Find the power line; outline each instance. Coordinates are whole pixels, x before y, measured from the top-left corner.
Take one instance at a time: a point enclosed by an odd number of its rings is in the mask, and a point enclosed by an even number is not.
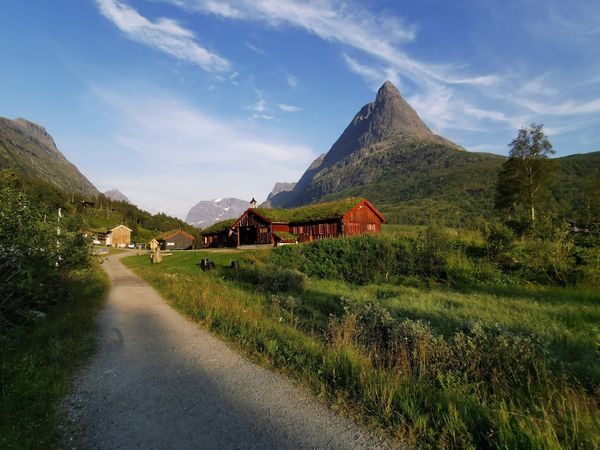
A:
[[[0,142],[0,143],[5,150],[10,155],[17,165],[29,179],[33,179],[20,163],[13,154],[2,141],[1,139]]]

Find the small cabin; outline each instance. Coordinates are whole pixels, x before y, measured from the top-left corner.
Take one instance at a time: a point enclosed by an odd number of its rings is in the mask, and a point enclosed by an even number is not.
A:
[[[163,250],[185,250],[192,249],[195,239],[195,237],[188,233],[182,230],[173,230],[168,232],[163,233],[155,238],[162,251]]]
[[[156,239],[152,239],[149,243],[149,247],[152,252],[153,252],[159,247],[159,243]]]
[[[118,248],[124,248],[128,246],[131,242],[131,236],[132,230],[124,225],[120,224],[110,229],[108,235],[106,239],[106,245],[111,245]]]
[[[107,238],[110,234],[110,230],[106,228],[90,228],[83,230],[83,237],[90,240],[93,245],[106,245]]]
[[[233,238],[231,228],[237,220],[235,219],[220,221],[208,227],[202,231],[203,245],[206,248],[229,247],[236,247],[236,242]]]
[[[378,234],[381,230],[381,224],[385,222],[383,215],[367,200],[358,198],[350,198],[341,200],[311,205],[290,209],[250,208],[231,226],[232,236],[237,246],[256,245],[270,245],[274,246],[295,243],[310,242],[314,240],[362,234]]]

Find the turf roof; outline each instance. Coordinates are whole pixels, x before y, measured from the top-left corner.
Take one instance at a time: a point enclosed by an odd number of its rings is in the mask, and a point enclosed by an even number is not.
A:
[[[278,231],[273,233],[273,235],[284,241],[296,241],[298,240],[298,236],[292,233],[282,231]]]
[[[282,222],[286,223],[301,222],[309,222],[314,221],[340,218],[359,203],[365,199],[354,197],[328,202],[308,205],[300,207],[289,209],[256,208],[255,211],[272,222]]]
[[[194,239],[194,237],[188,233],[182,230],[176,229],[177,230],[173,230],[166,232],[164,232],[155,237],[157,241],[166,239],[172,235],[180,232]]]
[[[227,230],[233,226],[237,219],[230,219],[226,220],[220,221],[208,227],[202,231],[202,235],[214,234],[218,234]]]

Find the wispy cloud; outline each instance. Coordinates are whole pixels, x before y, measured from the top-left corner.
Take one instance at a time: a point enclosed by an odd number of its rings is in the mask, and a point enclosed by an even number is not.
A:
[[[266,52],[262,49],[249,42],[245,42],[244,44],[247,48],[256,53],[262,56],[266,56]]]
[[[373,14],[356,3],[350,3],[339,0],[314,1],[308,2],[297,0],[221,0],[218,8],[214,8],[213,1],[203,0],[164,0],[188,9],[217,15],[229,19],[259,21],[274,27],[285,25],[301,28],[328,41],[337,42],[364,52],[392,66],[399,72],[418,83],[423,77],[445,83],[477,85],[490,85],[497,81],[496,75],[471,76],[457,75],[453,73],[454,66],[423,63],[400,50],[397,44],[411,41],[415,38],[417,26],[406,23],[399,18]]]
[[[278,104],[278,107],[282,110],[286,112],[298,112],[302,110],[300,109],[302,108],[291,105],[285,104]]]
[[[154,21],[148,19],[131,7],[117,0],[97,0],[97,4],[101,13],[116,26],[130,39],[161,51],[177,59],[196,65],[209,72],[220,72],[229,70],[230,64],[227,60],[203,47],[198,43],[194,32],[181,26],[178,22],[167,18],[159,18]]]
[[[296,89],[298,85],[298,82],[297,77],[294,76],[294,75],[290,75],[287,77],[287,81],[288,85],[294,89]]]
[[[206,111],[166,92],[153,88],[132,87],[132,85],[115,87],[92,86],[92,93],[101,103],[107,105],[112,112],[117,126],[109,142],[103,142],[102,146],[119,148],[124,160],[132,160],[144,167],[148,177],[136,176],[134,186],[129,180],[133,179],[127,170],[111,169],[109,178],[112,184],[133,195],[142,207],[174,213],[181,217],[199,200],[227,196],[234,196],[242,198],[265,197],[272,187],[274,172],[284,179],[298,178],[305,163],[313,158],[314,152],[310,148],[276,136],[254,123],[213,117]],[[131,83],[137,87],[141,83]]]

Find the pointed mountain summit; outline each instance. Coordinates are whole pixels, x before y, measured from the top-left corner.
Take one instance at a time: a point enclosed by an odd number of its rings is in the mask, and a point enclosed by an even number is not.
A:
[[[435,136],[414,110],[402,97],[399,91],[390,81],[386,81],[377,92],[375,101],[363,106],[327,154],[323,162],[324,166],[331,166],[356,151],[367,146],[390,139],[406,137],[410,137],[436,140]]]
[[[324,196],[339,196],[350,189],[360,193],[360,186],[378,179],[401,164],[406,164],[407,158],[412,165],[417,161],[431,159],[431,153],[438,156],[446,152],[458,152],[465,153],[464,149],[440,136],[435,135],[421,119],[416,112],[402,97],[399,91],[390,81],[386,81],[378,91],[374,101],[363,106],[328,152],[312,162],[292,191],[275,195],[269,200],[273,206],[291,207],[317,201]]]

